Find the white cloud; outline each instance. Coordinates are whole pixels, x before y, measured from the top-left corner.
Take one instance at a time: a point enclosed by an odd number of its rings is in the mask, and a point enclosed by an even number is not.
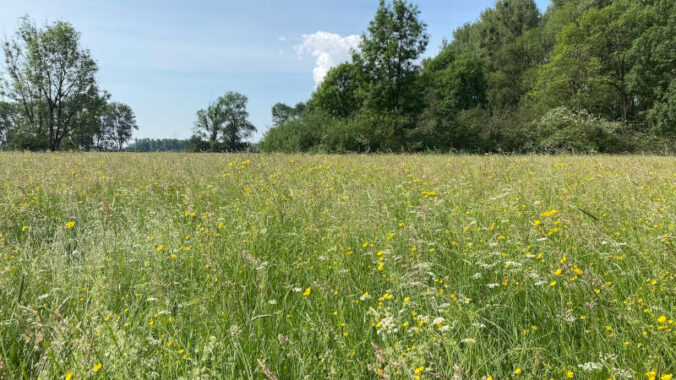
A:
[[[300,55],[309,54],[316,58],[316,66],[313,70],[313,76],[316,87],[320,84],[330,69],[339,64],[348,61],[351,57],[350,51],[358,46],[360,39],[359,35],[350,35],[343,37],[338,34],[321,31],[318,31],[312,34],[306,34],[302,35],[302,43],[295,46],[296,52]]]

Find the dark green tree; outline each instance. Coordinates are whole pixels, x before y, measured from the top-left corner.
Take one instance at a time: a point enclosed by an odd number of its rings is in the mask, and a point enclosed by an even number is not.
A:
[[[415,109],[419,102],[419,93],[416,88],[416,71],[419,58],[426,49],[429,39],[426,29],[426,24],[419,19],[419,13],[418,7],[403,0],[393,0],[391,4],[381,0],[374,19],[370,23],[366,33],[362,35],[362,39],[359,47],[360,53],[353,56],[353,61],[361,67],[368,85],[366,92],[366,98],[367,106],[373,109],[392,112],[395,116],[405,114]],[[397,124],[394,129],[399,129]]]
[[[327,74],[324,80],[312,96],[312,103],[317,109],[339,118],[346,118],[352,115],[360,109],[363,103],[363,93],[365,85],[363,75],[359,66],[351,63],[344,63],[331,69]]]

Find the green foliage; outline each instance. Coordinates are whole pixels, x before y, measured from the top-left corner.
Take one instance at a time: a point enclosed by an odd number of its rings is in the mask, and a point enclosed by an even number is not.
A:
[[[195,150],[199,151],[199,149],[193,149],[193,147],[189,146],[189,140],[173,139],[156,139],[145,138],[141,139],[136,139],[125,148],[126,151],[141,152],[154,152],[158,151],[162,152],[169,151],[177,152],[184,151]]]
[[[621,153],[635,149],[629,145],[630,140],[628,132],[622,123],[603,120],[592,116],[585,111],[576,113],[564,107],[550,109],[541,119],[533,124],[539,136],[540,148],[548,152],[558,152],[562,151],[577,152]]]
[[[244,150],[247,145],[245,141],[257,129],[248,120],[249,113],[246,109],[248,99],[245,95],[235,92],[229,91],[207,107],[197,112],[193,137],[191,138],[192,144],[199,151],[207,150],[212,152]]]
[[[366,92],[366,104],[369,108],[379,111],[387,110],[402,114],[406,114],[417,109],[419,94],[416,87],[416,79],[417,61],[427,47],[429,37],[426,33],[426,24],[419,20],[419,13],[418,7],[403,0],[393,0],[391,4],[381,0],[375,16],[368,26],[367,33],[363,34],[358,53],[354,58],[355,63],[361,67],[367,80],[368,86]],[[394,125],[398,129],[400,125]]]
[[[321,112],[325,112],[337,118],[346,118],[357,112],[362,107],[365,87],[364,75],[359,66],[349,63],[344,63],[331,69],[319,87],[312,96],[311,102],[314,107]]]
[[[134,113],[128,105],[116,102],[112,102],[107,104],[103,113],[101,121],[101,128],[97,135],[97,145],[106,150],[122,150],[124,146],[132,137],[133,130],[138,130]]]
[[[484,11],[477,22],[466,24],[454,31],[452,41],[444,42],[438,54],[416,65],[429,40],[417,8],[403,1],[382,1],[352,62],[335,67],[313,95],[301,120],[314,112],[326,113],[339,119],[320,128],[307,128],[308,123],[298,122],[284,126],[284,133],[270,131],[269,136],[295,136],[293,141],[305,141],[284,151],[317,150],[332,152],[355,151],[442,151],[493,152],[566,151],[589,152],[673,152],[676,145],[676,36],[676,3],[668,0],[635,1],[629,0],[556,0],[542,16],[533,0],[499,0],[494,7]]]
[[[327,114],[319,112],[313,112],[307,114],[300,118],[291,120],[279,126],[269,129],[265,134],[259,145],[260,149],[265,152],[279,151],[284,152],[299,152],[315,150],[321,145],[323,137],[326,131],[336,124],[336,119]]]
[[[6,80],[0,84],[0,92],[8,101],[1,111],[0,145],[15,149],[44,150],[77,149],[86,150],[102,147],[112,136],[105,130],[109,127],[102,124],[109,110],[108,102],[110,95],[99,90],[95,78],[98,68],[89,51],[80,46],[80,34],[67,22],[56,22],[43,28],[36,27],[28,17],[23,17],[20,22],[15,38],[5,43],[3,49],[5,60]],[[115,139],[118,149],[131,137],[131,130],[122,133],[120,129]],[[127,113],[131,113],[129,107],[125,105]],[[111,107],[123,106],[115,103]]]
[[[302,102],[293,107],[289,106],[283,103],[279,103],[275,104],[272,108],[272,118],[274,126],[278,126],[283,124],[291,120],[296,119],[301,116],[307,106]]]

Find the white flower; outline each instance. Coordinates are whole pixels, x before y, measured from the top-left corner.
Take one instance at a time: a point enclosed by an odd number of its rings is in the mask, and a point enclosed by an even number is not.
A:
[[[604,367],[599,363],[593,362],[589,362],[582,364],[578,364],[578,367],[585,371],[591,371],[600,370]]]

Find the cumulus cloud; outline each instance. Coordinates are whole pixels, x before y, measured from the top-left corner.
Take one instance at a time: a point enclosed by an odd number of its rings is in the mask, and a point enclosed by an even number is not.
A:
[[[318,31],[312,34],[306,34],[302,35],[302,43],[294,47],[296,51],[299,55],[309,54],[316,58],[316,65],[312,72],[316,87],[320,84],[328,72],[331,68],[350,59],[350,51],[358,46],[360,39],[359,35],[350,35],[343,37],[338,34],[321,31]]]

